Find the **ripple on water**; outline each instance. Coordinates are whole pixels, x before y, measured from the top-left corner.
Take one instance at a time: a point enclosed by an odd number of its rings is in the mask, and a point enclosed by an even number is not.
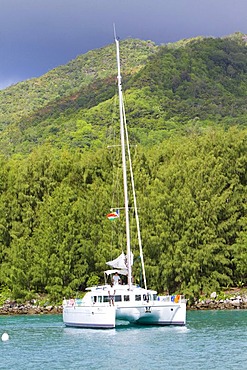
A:
[[[80,368],[95,369],[110,369],[114,367],[122,370],[133,369],[137,370],[154,369],[181,369],[185,370],[194,369],[235,370],[243,367],[247,362],[247,311],[237,310],[233,311],[188,311],[187,325],[183,327],[144,327],[123,325],[111,330],[100,330],[67,328],[63,325],[61,315],[41,316],[14,316],[10,317],[0,316],[0,334],[7,332],[10,337],[9,341],[0,343],[1,362],[0,369],[10,369],[27,370],[36,368],[40,370],[47,369],[52,370],[67,369],[72,370]]]

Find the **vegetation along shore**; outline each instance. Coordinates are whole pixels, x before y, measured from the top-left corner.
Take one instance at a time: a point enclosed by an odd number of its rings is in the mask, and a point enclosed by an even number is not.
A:
[[[190,310],[220,310],[247,309],[247,288],[236,288],[221,293],[218,297],[216,293],[217,292],[213,292],[210,297],[201,297],[196,301],[192,302],[188,302],[187,309]],[[50,304],[49,302],[43,303],[39,303],[39,301],[33,300],[29,302],[23,303],[18,303],[9,299],[7,299],[4,303],[0,305],[0,315],[18,315],[27,314],[31,315],[42,314],[61,314],[63,309],[62,304]]]
[[[214,308],[246,308],[246,292],[233,297],[219,293],[227,287],[247,285],[247,80],[247,36],[238,32],[223,38],[199,37],[157,47],[152,41],[130,39],[121,41],[125,104],[136,184],[142,240],[148,286],[160,293],[168,291],[172,294],[184,294],[188,301],[188,306],[195,309]],[[61,306],[54,303],[62,301],[63,296],[75,297],[78,291],[83,293],[87,287],[104,283],[105,263],[117,257],[125,248],[123,215],[111,222],[105,216],[115,204],[122,205],[124,200],[117,196],[122,183],[119,168],[120,150],[115,140],[119,130],[118,117],[115,48],[113,44],[80,56],[66,65],[54,69],[43,76],[19,83],[0,91],[0,295],[0,313],[41,313],[60,312]],[[141,284],[139,248],[133,244],[134,261],[133,272],[136,283]],[[48,295],[48,304],[22,304],[43,295]],[[216,291],[216,298],[209,296]]]

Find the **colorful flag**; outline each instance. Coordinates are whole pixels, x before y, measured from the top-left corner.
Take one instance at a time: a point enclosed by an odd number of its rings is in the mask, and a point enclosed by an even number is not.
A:
[[[107,217],[109,220],[113,220],[117,218],[119,218],[119,210],[114,211],[116,212],[112,212],[107,215]]]

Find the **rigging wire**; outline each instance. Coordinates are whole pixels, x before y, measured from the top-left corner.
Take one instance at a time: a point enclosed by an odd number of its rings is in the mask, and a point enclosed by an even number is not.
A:
[[[134,180],[132,165],[132,162],[130,153],[129,136],[128,138],[127,124],[124,106],[124,100],[122,103],[123,107],[123,111],[124,125],[126,141],[127,151],[128,156],[130,173],[132,190],[133,192],[134,208],[136,221],[137,229],[138,239],[142,268],[144,285],[145,289],[147,289],[146,278],[144,260],[142,246],[141,236],[140,229],[139,218],[136,200],[136,196]]]

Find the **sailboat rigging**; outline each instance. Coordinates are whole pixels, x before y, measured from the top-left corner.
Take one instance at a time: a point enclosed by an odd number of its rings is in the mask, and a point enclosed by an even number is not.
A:
[[[126,229],[126,256],[123,252],[119,257],[112,261],[107,262],[112,269],[104,271],[106,276],[116,273],[127,277],[127,285],[118,284],[120,280],[116,279],[114,287],[114,305],[110,304],[113,299],[110,293],[111,288],[108,284],[87,288],[88,292],[85,295],[82,300],[65,300],[63,303],[63,320],[66,326],[97,328],[114,328],[117,324],[118,320],[122,320],[132,323],[147,325],[185,325],[186,321],[186,301],[181,295],[158,297],[156,291],[147,289],[144,261],[139,220],[131,158],[122,89],[119,42],[114,28],[114,34],[116,47],[117,61],[117,72],[120,124],[121,149],[122,159],[125,221]],[[137,231],[144,284],[144,288],[133,284],[132,279],[132,273],[133,255],[131,250],[128,189],[127,166],[127,159],[130,172],[131,186],[134,203],[134,209],[137,227]],[[107,215],[115,218],[114,213]]]
[[[122,90],[122,84],[121,71],[120,58],[119,41],[116,35],[115,23],[114,25],[114,37],[116,46],[117,64],[118,73],[117,77],[118,83],[119,107],[120,115],[120,126],[121,144],[122,154],[123,176],[124,187],[125,201],[126,231],[127,245],[127,254],[129,257],[131,252],[130,249],[129,214],[128,194],[127,181],[126,160],[126,156],[125,149],[127,146],[127,150],[129,165],[131,182],[132,192],[133,192],[134,208],[135,215],[137,228],[138,241],[140,254],[144,284],[145,289],[147,289],[145,269],[142,247],[139,218],[135,190],[134,179],[132,167],[132,162],[130,152],[130,148],[128,134],[126,119],[123,97]],[[132,282],[132,270],[130,270],[128,280],[130,286]],[[128,265],[131,263],[128,259]]]

